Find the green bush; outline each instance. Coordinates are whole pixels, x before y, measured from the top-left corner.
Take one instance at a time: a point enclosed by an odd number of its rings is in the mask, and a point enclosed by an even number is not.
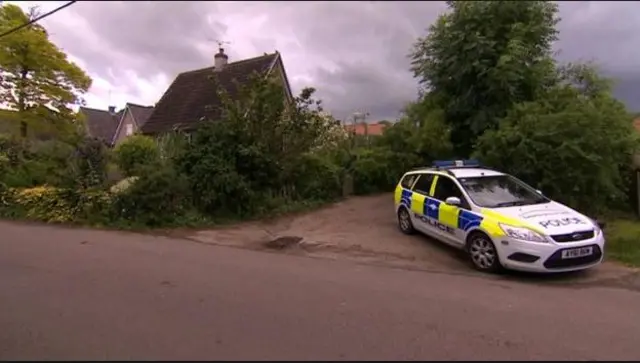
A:
[[[296,193],[301,199],[315,201],[326,201],[333,200],[341,196],[343,177],[341,168],[331,159],[328,156],[308,153],[303,155],[295,167],[292,178],[294,182]]]
[[[45,184],[60,187],[74,187],[76,177],[70,171],[69,165],[73,158],[74,146],[65,142],[55,141],[38,141],[18,140],[0,136],[0,153],[6,157],[0,177],[0,181],[11,187],[27,188]]]
[[[268,172],[269,162],[259,163],[259,153],[253,152],[252,148],[233,141],[233,131],[221,122],[217,123],[210,122],[205,124],[195,133],[189,146],[175,161],[179,172],[188,176],[191,192],[195,206],[204,213],[214,216],[242,216],[250,214],[257,205],[254,199],[256,190],[251,185],[249,181],[252,176],[255,181],[262,181],[264,176]],[[259,190],[268,190],[269,184],[259,186]],[[240,174],[246,170],[248,175]]]
[[[110,208],[110,199],[108,194],[99,190],[85,190],[81,192],[71,189],[67,189],[44,186],[39,186],[34,188],[16,189],[6,189],[0,199],[0,216],[11,218],[23,218],[50,223],[74,223],[81,222],[94,223],[107,221],[105,214]]]
[[[74,178],[78,187],[83,188],[89,188],[101,186],[105,184],[107,176],[108,150],[101,140],[94,138],[84,138],[77,145],[71,158],[69,165],[69,169],[70,173]]]
[[[24,142],[16,138],[9,135],[0,134],[0,152],[4,153],[9,160],[10,166],[15,166],[23,159],[24,155],[27,151],[27,148]]]
[[[65,142],[55,141],[37,142],[32,147],[33,153],[30,160],[31,164],[30,171],[34,177],[34,185],[41,185],[46,184],[66,188],[73,188],[76,183],[75,176],[70,170],[69,166],[72,159],[75,147],[71,144]]]
[[[378,147],[376,148],[362,148],[354,151],[355,159],[353,166],[354,191],[357,195],[392,191],[402,174],[418,163],[417,155],[406,153],[396,153],[386,148]]]
[[[151,227],[176,224],[190,208],[190,201],[188,184],[184,176],[180,175],[169,167],[148,169],[133,183],[127,188],[114,196],[112,219],[124,224],[135,225],[143,225]]]
[[[114,159],[119,169],[123,172],[125,176],[133,176],[139,173],[140,170],[159,163],[160,157],[159,147],[154,139],[150,137],[141,135],[133,135],[121,142],[114,150]]]

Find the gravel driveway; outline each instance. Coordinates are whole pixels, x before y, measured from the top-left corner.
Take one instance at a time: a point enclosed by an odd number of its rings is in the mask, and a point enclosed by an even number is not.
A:
[[[313,257],[356,260],[365,263],[383,264],[389,266],[439,272],[467,274],[478,274],[470,266],[465,257],[461,252],[422,235],[406,236],[398,230],[393,209],[393,194],[383,194],[374,196],[354,197],[319,210],[266,222],[250,222],[216,229],[185,232],[181,232],[181,237],[203,243],[253,249],[274,249],[281,253],[302,254]],[[541,278],[547,281],[578,283],[618,283],[629,276],[636,276],[635,271],[610,262],[606,262],[597,268],[584,272],[565,274]],[[510,273],[506,277],[511,278],[541,280],[540,276]]]

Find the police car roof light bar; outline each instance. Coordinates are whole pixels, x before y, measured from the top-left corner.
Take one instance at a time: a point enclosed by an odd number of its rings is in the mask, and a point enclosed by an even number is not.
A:
[[[474,167],[480,167],[480,163],[474,159],[469,159],[467,160],[439,160],[433,162],[433,167],[440,169],[443,168],[451,168]]]

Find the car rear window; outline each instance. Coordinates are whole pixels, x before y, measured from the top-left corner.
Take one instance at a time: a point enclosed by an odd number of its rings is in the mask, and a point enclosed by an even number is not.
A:
[[[429,195],[429,194],[434,177],[434,175],[430,174],[421,174],[420,177],[414,186],[414,191],[415,191],[424,195]]]
[[[410,175],[405,175],[401,181],[401,186],[406,189],[411,189],[412,186],[417,176],[417,174],[408,174]]]

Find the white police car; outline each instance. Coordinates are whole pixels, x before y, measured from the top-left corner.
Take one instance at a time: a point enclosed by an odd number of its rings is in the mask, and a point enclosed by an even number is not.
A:
[[[548,199],[538,191],[512,176],[480,166],[475,160],[434,162],[434,167],[410,171],[403,176],[395,189],[395,207],[401,231],[408,234],[418,231],[451,245],[466,250],[475,268],[482,271],[495,271],[503,267],[510,269],[537,272],[559,272],[585,269],[597,265],[602,261],[605,242],[602,231],[597,222],[561,204]]]

